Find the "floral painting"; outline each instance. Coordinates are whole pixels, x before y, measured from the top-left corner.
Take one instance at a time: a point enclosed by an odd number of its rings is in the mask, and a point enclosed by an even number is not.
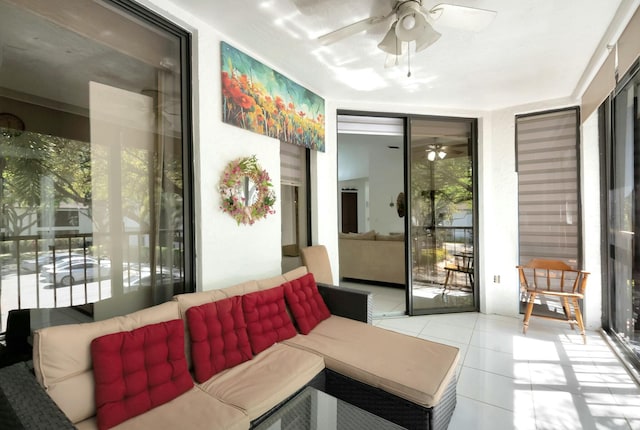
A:
[[[221,65],[223,121],[227,123],[289,143],[324,152],[325,148],[324,107],[324,99],[222,41],[221,46]]]

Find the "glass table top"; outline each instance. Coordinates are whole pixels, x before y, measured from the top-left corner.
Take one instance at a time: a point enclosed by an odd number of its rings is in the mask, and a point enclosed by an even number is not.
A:
[[[253,430],[361,430],[384,429],[395,430],[404,428],[350,404],[318,390],[312,387],[306,387],[295,396],[254,427]]]

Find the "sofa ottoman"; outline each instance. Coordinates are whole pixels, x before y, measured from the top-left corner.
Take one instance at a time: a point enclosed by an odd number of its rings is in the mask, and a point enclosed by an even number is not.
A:
[[[459,358],[458,348],[405,335],[333,315],[316,326],[308,335],[299,335],[284,342],[290,345],[321,355],[324,359],[327,370],[326,389],[328,393],[361,407],[406,427],[413,428],[438,428],[433,423],[435,407],[446,397],[447,407],[443,419],[447,424],[455,406],[455,392],[456,368]],[[396,414],[398,402],[418,406],[417,417],[423,410],[426,423],[404,422],[409,414]],[[385,415],[381,408],[388,404],[390,415]],[[345,394],[341,393],[346,386],[351,391]],[[449,398],[453,392],[453,399]]]

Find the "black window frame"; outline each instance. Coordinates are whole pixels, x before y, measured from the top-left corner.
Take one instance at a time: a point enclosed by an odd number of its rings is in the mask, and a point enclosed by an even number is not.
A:
[[[196,292],[195,227],[196,223],[194,201],[194,169],[192,87],[192,33],[153,11],[131,0],[101,0],[116,6],[121,10],[177,37],[180,41],[181,107],[181,124],[183,148],[182,153],[183,179],[183,203],[184,277],[184,292]]]
[[[638,58],[624,75],[617,82],[616,86],[612,92],[598,108],[598,123],[600,170],[601,179],[600,183],[601,207],[601,251],[602,309],[601,320],[602,328],[607,336],[608,341],[614,344],[624,364],[635,369],[632,375],[637,375],[640,370],[640,357],[625,344],[619,337],[614,328],[614,321],[616,317],[615,288],[615,272],[609,257],[615,253],[615,244],[610,240],[609,229],[609,221],[611,214],[609,208],[610,194],[614,187],[614,177],[615,161],[612,156],[615,146],[615,99],[636,76],[640,76],[640,58]]]

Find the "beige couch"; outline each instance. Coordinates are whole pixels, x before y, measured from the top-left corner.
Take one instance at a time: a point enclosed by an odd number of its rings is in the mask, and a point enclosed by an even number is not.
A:
[[[367,233],[355,234],[339,234],[339,256],[340,278],[345,279],[352,279],[405,285],[405,258],[404,235],[382,235],[372,231]]]
[[[114,428],[121,429],[147,428],[160,429],[248,429],[251,424],[312,381],[327,371],[347,380],[376,390],[376,395],[390,398],[392,406],[398,404],[415,406],[421,415],[426,410],[426,418],[420,416],[418,421],[428,420],[417,428],[434,428],[434,418],[445,429],[455,405],[455,372],[460,351],[456,348],[396,333],[332,314],[306,335],[298,334],[292,338],[275,344],[247,361],[217,374],[174,399],[126,421]],[[128,331],[154,323],[182,318],[190,307],[277,286],[306,274],[306,267],[301,267],[283,275],[267,279],[247,282],[223,289],[176,296],[172,301],[127,315],[98,322],[50,327],[37,330],[34,337],[34,368],[37,380],[64,413],[78,429],[97,429],[93,373],[90,349],[92,339],[111,333]],[[191,365],[188,331],[184,343],[187,361]],[[447,403],[443,417],[433,412],[442,403]],[[340,389],[327,387],[329,393],[340,397]],[[367,397],[364,393],[352,402]],[[401,416],[407,416],[407,411],[401,411]],[[404,422],[405,426],[414,427],[411,423]],[[329,287],[338,292],[344,289]]]

